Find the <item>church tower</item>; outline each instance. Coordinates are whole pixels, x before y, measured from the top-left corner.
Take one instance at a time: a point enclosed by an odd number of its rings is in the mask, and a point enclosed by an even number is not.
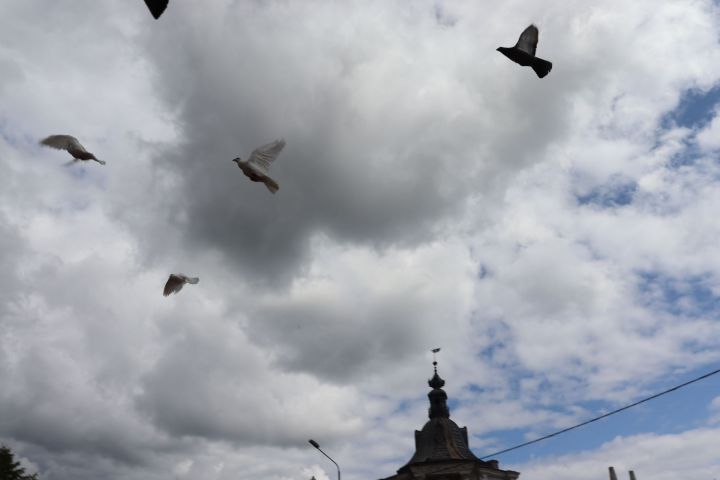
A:
[[[420,431],[415,431],[415,453],[409,461],[397,471],[397,474],[382,480],[517,480],[519,472],[500,469],[497,460],[483,461],[476,457],[469,448],[467,428],[459,426],[449,418],[450,414],[447,404],[447,394],[442,388],[446,382],[437,374],[437,361],[433,361],[434,376],[427,382],[432,389],[428,394],[430,405],[428,414],[429,419]]]

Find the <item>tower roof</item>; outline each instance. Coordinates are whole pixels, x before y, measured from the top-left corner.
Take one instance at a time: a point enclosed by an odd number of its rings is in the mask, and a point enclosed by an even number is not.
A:
[[[428,415],[430,420],[423,426],[422,430],[415,432],[416,452],[405,467],[415,463],[448,460],[465,460],[480,461],[470,450],[468,444],[467,428],[458,426],[450,417],[449,409],[447,405],[447,394],[442,388],[446,382],[437,374],[437,362],[433,361],[434,375],[428,380],[428,384],[432,389],[428,394],[430,405]]]
[[[446,392],[441,388],[446,384],[437,371],[437,361],[433,361],[434,372],[428,383],[432,390],[428,394],[430,405],[428,412],[429,419],[420,431],[415,430],[415,452],[410,460],[393,475],[384,480],[412,480],[442,471],[446,474],[459,475],[462,471],[462,478],[497,480],[516,480],[520,473],[509,470],[501,470],[496,460],[484,461],[475,456],[469,447],[467,428],[458,426],[450,417]],[[434,349],[434,354],[440,349]],[[472,472],[469,478],[467,472]]]

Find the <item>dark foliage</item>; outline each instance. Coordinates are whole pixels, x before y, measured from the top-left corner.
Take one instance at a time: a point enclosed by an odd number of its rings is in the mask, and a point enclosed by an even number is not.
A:
[[[7,446],[0,445],[0,480],[38,480],[37,474],[30,475],[25,473],[25,469],[20,466],[20,463],[15,461],[13,452]]]

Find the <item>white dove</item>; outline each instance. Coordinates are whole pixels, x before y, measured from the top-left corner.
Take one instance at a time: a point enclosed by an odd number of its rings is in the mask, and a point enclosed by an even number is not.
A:
[[[166,296],[170,295],[172,293],[178,293],[183,287],[187,283],[192,284],[196,284],[200,281],[198,277],[189,277],[185,275],[181,274],[170,274],[163,291],[163,295]]]
[[[262,182],[273,195],[280,188],[276,181],[269,176],[269,169],[272,163],[277,157],[286,144],[284,139],[279,139],[262,146],[252,151],[248,160],[244,161],[239,157],[233,159],[238,165],[245,175],[254,182]]]
[[[75,159],[65,164],[68,165],[73,164],[80,160],[85,161],[94,160],[104,166],[106,162],[98,159],[84,148],[75,137],[68,135],[52,135],[40,141],[41,145],[68,151]]]

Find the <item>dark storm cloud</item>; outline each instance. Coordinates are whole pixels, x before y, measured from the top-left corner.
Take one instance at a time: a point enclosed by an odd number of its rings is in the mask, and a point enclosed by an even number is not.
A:
[[[467,197],[474,192],[501,191],[507,173],[539,160],[543,144],[561,132],[563,103],[550,101],[556,90],[519,94],[527,105],[504,113],[500,105],[511,93],[503,93],[499,99],[476,97],[476,86],[454,77],[454,70],[467,67],[468,57],[440,58],[448,53],[422,37],[441,28],[434,23],[432,6],[412,21],[399,17],[417,38],[400,35],[390,24],[373,24],[371,17],[343,18],[342,9],[319,12],[305,6],[270,3],[252,9],[252,18],[245,9],[231,10],[216,9],[199,17],[192,7],[178,8],[176,23],[153,31],[147,41],[157,66],[157,85],[171,110],[179,110],[178,124],[184,141],[157,159],[163,168],[172,169],[183,178],[177,189],[162,193],[176,198],[175,207],[183,212],[182,234],[188,249],[215,249],[232,259],[251,282],[292,277],[307,257],[309,238],[320,232],[350,243],[365,243],[382,248],[395,244],[416,246],[442,231],[442,223],[463,210]],[[246,159],[251,150],[282,135],[288,143],[270,172],[280,183],[280,191],[274,196],[247,180],[230,160],[238,155]],[[490,142],[485,131],[496,121],[509,121],[510,128]],[[279,28],[279,19],[294,15],[299,19],[313,16],[314,23],[299,21]],[[353,45],[349,33],[365,37],[368,46]],[[418,56],[407,58],[405,50],[419,41]],[[487,112],[468,102],[484,102]],[[175,53],[166,55],[171,44]],[[445,62],[451,70],[444,74]]]
[[[338,384],[352,384],[376,371],[417,354],[433,342],[451,336],[442,331],[443,313],[435,306],[441,301],[446,302],[447,298],[436,297],[426,298],[417,292],[417,286],[408,281],[409,287],[395,286],[396,290],[367,302],[353,298],[350,292],[337,304],[328,299],[321,299],[292,302],[275,301],[267,304],[257,312],[248,331],[248,335],[259,344],[277,351],[276,363],[282,368],[292,371],[310,372],[319,377]]]

